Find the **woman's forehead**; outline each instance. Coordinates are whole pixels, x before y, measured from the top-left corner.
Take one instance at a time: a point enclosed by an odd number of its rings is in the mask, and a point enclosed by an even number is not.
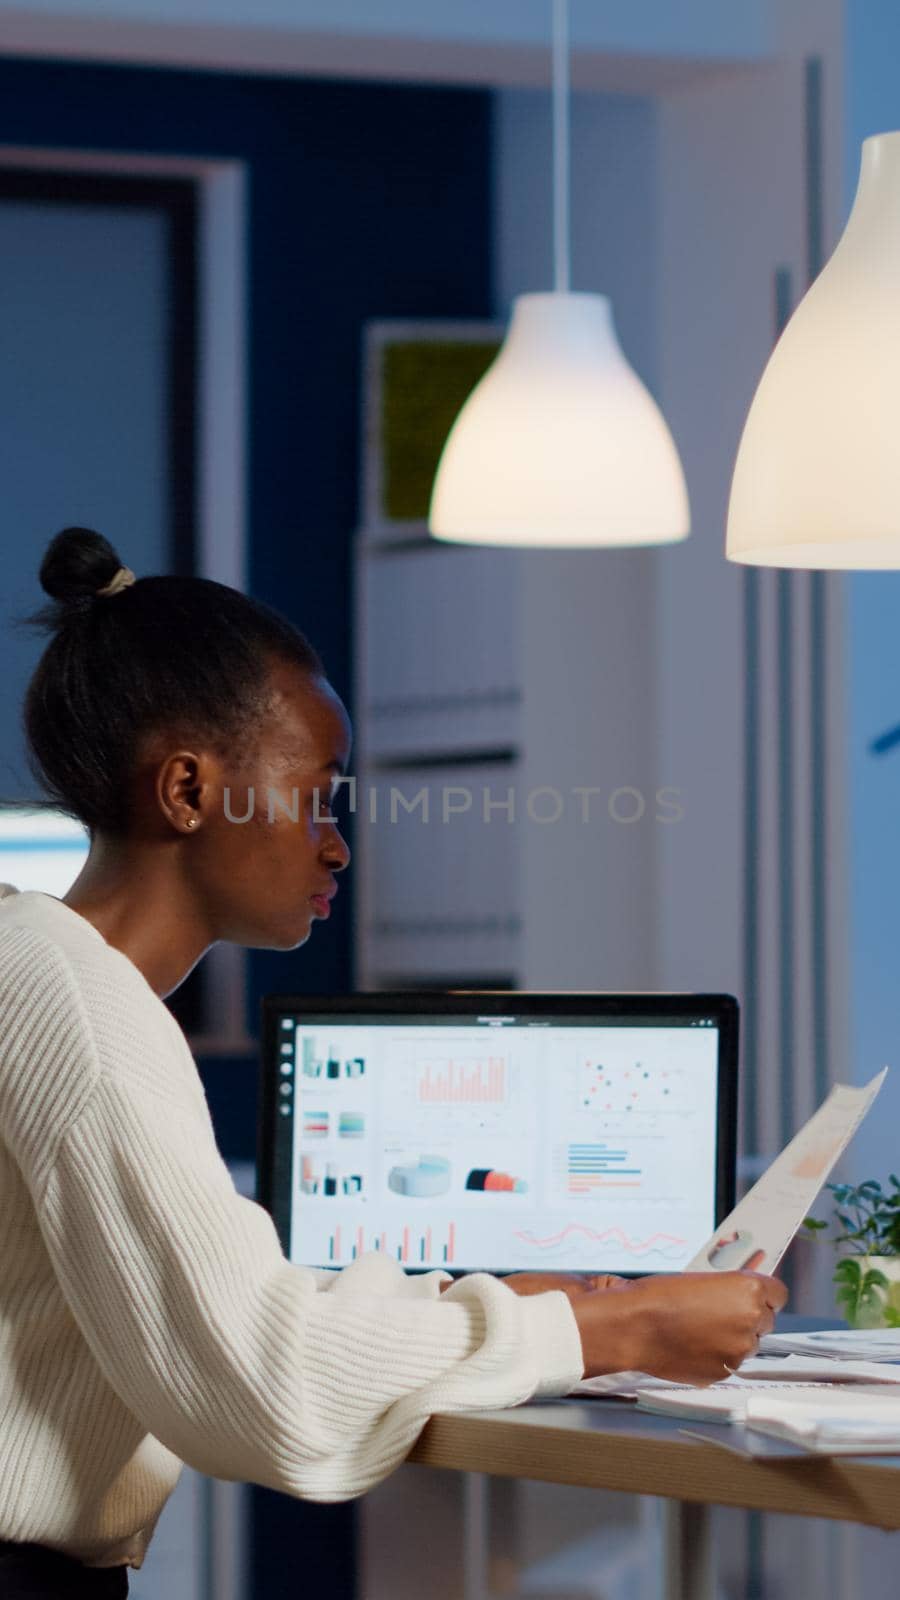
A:
[[[292,681],[273,684],[272,701],[261,731],[261,743],[277,748],[280,754],[318,772],[341,772],[345,770],[352,738],[352,730],[348,715],[338,695],[325,680],[298,679],[296,674]]]

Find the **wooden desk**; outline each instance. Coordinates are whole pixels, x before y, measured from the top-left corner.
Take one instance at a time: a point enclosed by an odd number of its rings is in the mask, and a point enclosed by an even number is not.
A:
[[[869,1524],[885,1529],[900,1529],[900,1457],[821,1458],[798,1454],[772,1440],[772,1455],[750,1460],[706,1441],[707,1436],[727,1437],[726,1425],[693,1423],[637,1412],[633,1406],[617,1401],[568,1399],[530,1404],[509,1410],[433,1416],[408,1459],[416,1464],[474,1473],[521,1478],[662,1497],[667,1507],[666,1595],[671,1600],[711,1600],[715,1587],[708,1509],[711,1504]],[[705,1436],[701,1439],[685,1435],[684,1428]]]

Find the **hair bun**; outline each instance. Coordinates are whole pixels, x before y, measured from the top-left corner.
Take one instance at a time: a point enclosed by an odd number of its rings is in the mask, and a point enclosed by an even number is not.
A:
[[[122,564],[116,550],[104,536],[92,530],[79,527],[68,527],[56,534],[46,550],[39,572],[40,583],[46,593],[62,604],[76,606],[93,598],[115,575]]]

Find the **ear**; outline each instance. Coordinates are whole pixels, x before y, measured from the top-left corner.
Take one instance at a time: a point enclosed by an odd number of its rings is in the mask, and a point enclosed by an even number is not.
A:
[[[178,750],[169,754],[160,765],[156,773],[155,794],[159,809],[170,825],[178,832],[194,832],[208,817],[211,787],[207,770],[208,758],[190,750]]]

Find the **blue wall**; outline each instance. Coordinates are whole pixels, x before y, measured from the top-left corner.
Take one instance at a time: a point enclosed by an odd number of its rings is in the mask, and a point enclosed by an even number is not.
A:
[[[15,798],[33,793],[18,723],[24,689],[45,640],[9,627],[9,619],[32,611],[44,600],[36,576],[47,540],[64,524],[97,526],[122,547],[124,558],[138,571],[163,571],[168,553],[168,445],[164,420],[166,341],[166,224],[160,212],[4,199],[0,204],[0,466],[2,489],[2,675],[5,693],[0,701],[0,794]]]
[[[871,753],[870,742],[900,722],[900,573],[854,573],[847,578],[846,674],[849,799],[851,994],[852,1059],[847,1073],[862,1082],[886,1064],[892,1066],[877,1110],[861,1127],[846,1167],[856,1179],[871,1175],[885,1179],[889,1171],[900,1169],[900,847],[900,746],[879,757]],[[900,129],[900,8],[895,0],[847,0],[845,19],[846,75],[845,209],[848,215],[857,186],[861,140],[875,133]]]
[[[351,538],[357,516],[359,357],[362,322],[370,316],[489,315],[490,98],[485,92],[7,60],[0,63],[0,141],[4,143],[206,155],[249,163],[250,384],[249,495],[251,592],[282,609],[312,637],[351,713]],[[250,1027],[257,1032],[259,996],[268,989],[332,991],[351,987],[352,867],[335,917],[298,953],[251,956]]]

